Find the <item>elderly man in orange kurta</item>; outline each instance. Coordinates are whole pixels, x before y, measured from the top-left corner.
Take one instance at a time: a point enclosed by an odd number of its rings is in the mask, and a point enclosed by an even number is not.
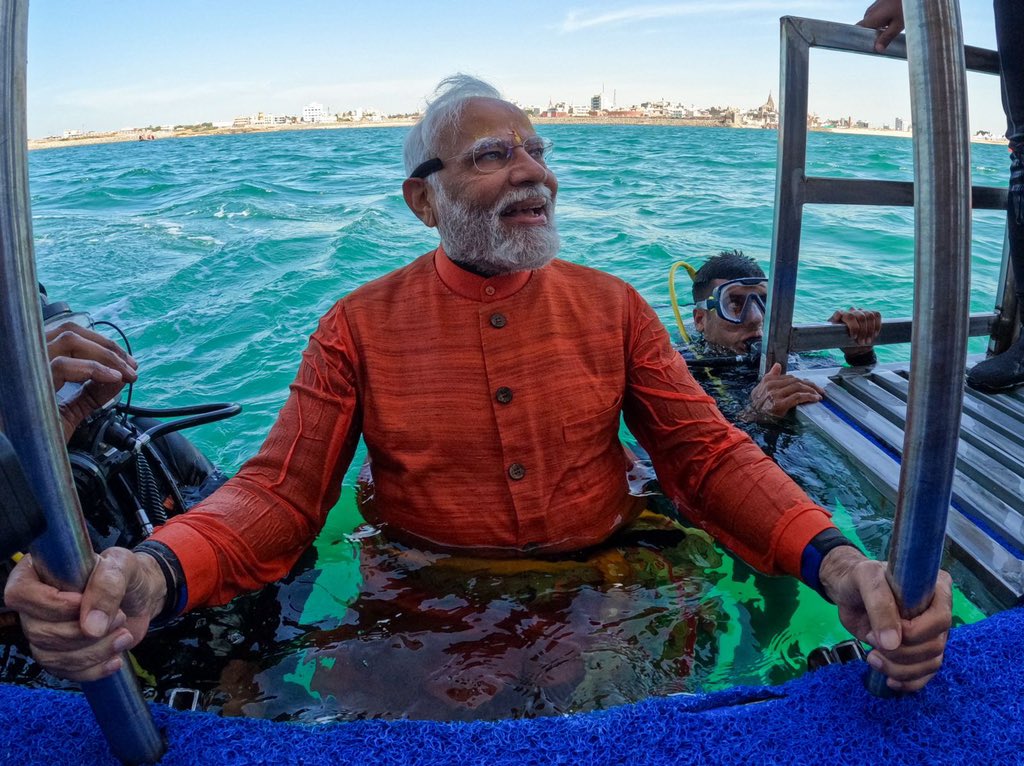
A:
[[[445,81],[406,143],[404,197],[413,214],[440,233],[441,246],[337,301],[311,337],[287,401],[261,450],[228,483],[195,509],[168,522],[134,551],[105,550],[84,594],[60,593],[40,583],[27,559],[12,573],[5,600],[18,611],[37,658],[56,673],[78,680],[93,680],[119,669],[122,652],[142,639],[152,619],[164,619],[196,606],[218,604],[283,576],[319,532],[362,435],[375,480],[372,521],[386,524],[388,534],[428,547],[498,556],[554,554],[597,545],[636,518],[642,504],[628,492],[626,458],[618,437],[620,417],[651,456],[662,487],[684,514],[761,571],[797,575],[835,602],[850,632],[874,647],[867,660],[887,675],[892,688],[914,691],[938,671],[950,621],[950,585],[943,572],[931,608],[913,620],[901,620],[881,564],[867,559],[832,526],[827,512],[814,503],[742,433],[729,425],[690,374],[652,309],[632,287],[617,278],[555,258],[560,244],[553,219],[558,183],[547,162],[550,143],[537,135],[525,114],[480,80],[458,75]]]

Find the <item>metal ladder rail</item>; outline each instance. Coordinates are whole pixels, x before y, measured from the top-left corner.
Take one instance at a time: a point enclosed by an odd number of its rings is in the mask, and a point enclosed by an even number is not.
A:
[[[941,560],[952,491],[969,324],[968,287],[970,267],[971,192],[966,97],[965,56],[957,0],[905,0],[906,46],[910,75],[912,118],[917,131],[914,138],[915,275],[911,365],[912,380],[887,572],[887,577],[904,617],[912,618],[928,608]],[[872,32],[833,25],[782,19],[782,80],[778,173],[772,259],[772,287],[766,313],[768,341],[761,369],[787,360],[795,290],[802,207],[794,192],[802,187],[806,154],[807,74],[815,27],[822,31],[821,41],[833,45],[825,31],[862,40],[861,50],[871,51]],[[868,688],[874,695],[889,696],[886,680],[878,671],[869,672]]]
[[[874,52],[874,31],[839,23],[785,16],[782,20],[782,86],[780,90],[780,130],[774,236],[762,366],[762,372],[778,361],[785,370],[788,353],[844,347],[854,344],[842,327],[825,324],[792,325],[803,211],[804,204],[834,204],[910,206],[914,205],[914,184],[910,182],[806,176],[807,119],[809,50],[814,47],[906,60],[906,41],[902,35],[891,43],[885,53]],[[999,75],[998,58],[996,52],[972,46],[963,46],[967,70]],[[1007,189],[974,185],[971,189],[973,209],[1006,209]],[[908,342],[911,338],[912,321],[903,318],[885,320],[877,344]],[[971,314],[968,332],[970,336],[991,335],[1001,327],[1001,314],[993,311]],[[1008,277],[1005,252],[1001,281],[1003,314],[1012,308],[1007,302],[1005,281]],[[1012,288],[1008,300],[1014,300]]]
[[[47,529],[31,544],[32,562],[45,580],[66,590],[83,590],[95,560],[82,517],[59,422],[45,346],[32,246],[26,127],[26,84],[28,0],[0,0],[0,293],[0,424],[7,434],[46,517]],[[114,755],[125,764],[156,763],[166,748],[143,697],[126,652],[120,670],[105,678],[80,684]]]

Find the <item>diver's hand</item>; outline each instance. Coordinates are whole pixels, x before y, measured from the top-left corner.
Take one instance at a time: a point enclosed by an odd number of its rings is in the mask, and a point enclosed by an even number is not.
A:
[[[880,53],[885,51],[890,42],[904,30],[905,22],[901,0],[877,0],[867,8],[862,19],[856,25],[877,30],[875,45],[875,50]]]
[[[840,621],[859,640],[874,647],[868,655],[868,663],[887,677],[887,686],[896,691],[911,692],[923,688],[940,668],[952,618],[951,579],[945,571],[940,570],[931,604],[921,615],[909,620],[900,617],[895,597],[887,581],[885,564],[867,558],[854,547],[842,546],[829,551],[822,562],[819,576],[827,594],[838,605]]]
[[[781,364],[776,363],[762,378],[751,392],[748,413],[756,418],[761,417],[783,417],[799,404],[819,402],[824,396],[824,391],[815,384],[781,372]]]
[[[54,387],[57,391],[67,382],[84,383],[82,387],[71,396],[59,404],[65,442],[69,439],[79,424],[91,413],[118,395],[125,384],[137,380],[137,362],[113,341],[95,332],[68,321],[46,334],[47,349]]]
[[[856,341],[859,345],[842,349],[848,363],[855,364],[866,355],[869,355],[881,330],[881,314],[877,311],[860,309],[852,306],[847,310],[836,310],[828,320],[832,324],[844,324],[851,338]]]
[[[852,306],[847,310],[836,310],[828,321],[834,324],[845,324],[850,337],[858,343],[858,348],[865,351],[872,347],[881,330],[881,314],[877,311],[860,309]],[[856,349],[846,349],[851,352]]]
[[[41,581],[31,563],[31,556],[23,557],[9,577],[4,595],[5,604],[19,612],[23,631],[30,643],[33,655],[42,666],[55,675],[75,681],[94,681],[120,670],[123,661],[121,654],[137,644],[145,635],[151,619],[162,610],[166,596],[166,583],[156,561],[148,554],[137,554],[123,548],[111,548],[100,554],[83,594],[61,591]]]

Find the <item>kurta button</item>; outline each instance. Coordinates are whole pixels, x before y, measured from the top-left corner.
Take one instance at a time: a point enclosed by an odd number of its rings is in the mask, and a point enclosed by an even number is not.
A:
[[[508,469],[508,474],[511,479],[516,480],[520,480],[524,478],[526,474],[526,470],[525,467],[518,463],[512,463]]]
[[[507,324],[507,320],[504,315],[499,313],[494,313],[490,318],[490,323],[493,327],[498,329],[503,328]]]
[[[489,285],[484,288],[484,291],[485,295],[489,296],[493,296],[495,293],[495,289],[493,286]]]
[[[502,404],[507,404],[512,401],[513,393],[509,387],[503,386],[497,389],[495,393],[496,401]]]

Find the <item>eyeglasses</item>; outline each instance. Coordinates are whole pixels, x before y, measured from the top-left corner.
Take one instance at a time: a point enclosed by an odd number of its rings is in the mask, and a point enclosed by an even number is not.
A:
[[[722,319],[733,324],[742,324],[752,318],[755,311],[763,318],[766,312],[767,278],[748,277],[729,281],[717,287],[709,298],[697,302],[695,306],[709,311],[715,310]]]
[[[521,148],[535,161],[541,164],[545,164],[553,149],[553,141],[539,136],[530,136],[518,144],[504,139],[492,137],[481,139],[468,150],[444,161],[439,158],[430,159],[417,166],[410,175],[410,178],[424,178],[442,169],[445,163],[462,156],[471,157],[477,172],[488,174],[504,169],[512,159],[515,149]]]

